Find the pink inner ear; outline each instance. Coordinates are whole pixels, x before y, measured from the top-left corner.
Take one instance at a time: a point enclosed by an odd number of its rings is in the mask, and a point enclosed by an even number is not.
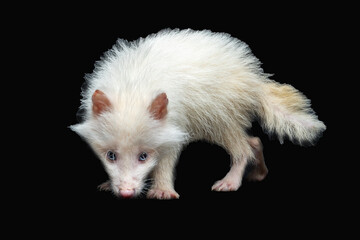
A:
[[[166,93],[161,93],[155,98],[149,108],[149,111],[154,118],[158,120],[162,119],[166,116],[167,112],[167,108],[168,100]]]
[[[95,115],[99,115],[102,112],[111,108],[111,104],[109,100],[103,92],[99,90],[96,90],[92,96],[93,107],[92,108],[93,112]]]

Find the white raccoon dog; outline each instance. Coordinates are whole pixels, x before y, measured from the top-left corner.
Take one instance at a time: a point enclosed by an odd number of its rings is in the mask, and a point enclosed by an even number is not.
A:
[[[268,172],[264,162],[261,139],[247,135],[247,130],[255,118],[259,120],[262,127],[267,133],[275,134],[281,142],[286,138],[297,144],[308,143],[313,144],[326,128],[310,107],[310,100],[292,86],[275,82],[260,68],[260,62],[245,43],[224,33],[214,33],[210,31],[188,30],[164,30],[133,42],[118,40],[114,45],[95,66],[94,73],[86,75],[87,87],[83,89],[80,108],[83,112],[84,121],[70,127],[90,145],[102,162],[110,180],[101,185],[100,189],[111,190],[118,196],[124,198],[136,197],[144,192],[144,183],[149,176],[153,183],[146,193],[149,198],[167,199],[180,197],[174,188],[174,171],[178,157],[183,147],[191,141],[204,140],[217,144],[224,148],[231,156],[231,167],[227,175],[212,186],[213,191],[235,191],[240,187],[246,165],[251,162],[255,166],[247,177],[253,180],[262,180]]]

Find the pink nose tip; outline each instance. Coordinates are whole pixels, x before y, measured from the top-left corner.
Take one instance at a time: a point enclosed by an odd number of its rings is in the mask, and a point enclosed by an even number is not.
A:
[[[132,198],[135,194],[135,190],[133,189],[121,189],[119,192],[121,197],[124,198]]]

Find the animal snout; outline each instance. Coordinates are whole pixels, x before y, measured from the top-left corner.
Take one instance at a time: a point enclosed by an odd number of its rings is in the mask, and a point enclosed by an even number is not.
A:
[[[125,198],[130,198],[134,197],[135,193],[135,190],[133,189],[120,189],[119,192],[120,197]]]

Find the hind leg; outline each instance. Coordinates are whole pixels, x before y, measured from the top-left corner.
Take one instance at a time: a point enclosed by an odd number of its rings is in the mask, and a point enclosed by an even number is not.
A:
[[[249,160],[253,158],[252,148],[248,142],[246,136],[245,138],[240,135],[229,138],[228,144],[224,145],[230,154],[232,162],[231,168],[224,178],[216,182],[212,187],[212,191],[236,191],[241,185],[245,168],[249,161]]]
[[[258,137],[249,137],[248,139],[248,143],[249,143],[253,151],[254,155],[254,164],[253,169],[247,174],[246,178],[251,181],[259,181],[263,180],[266,176],[268,172],[268,170],[265,164],[263,153],[263,149],[261,141]]]
[[[241,185],[242,180],[244,171],[246,165],[245,161],[241,161],[237,163],[233,163],[230,170],[223,179],[219,180],[220,181],[215,182],[211,189],[211,190],[216,191],[236,191]]]

